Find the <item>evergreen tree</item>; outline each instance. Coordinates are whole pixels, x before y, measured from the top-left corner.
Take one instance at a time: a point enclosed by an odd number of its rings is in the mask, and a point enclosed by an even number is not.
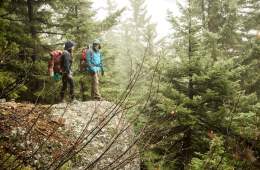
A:
[[[255,117],[259,117],[258,112],[259,101],[254,93],[245,94],[239,82],[246,68],[237,60],[235,52],[229,53],[230,49],[234,48],[234,37],[228,37],[228,39],[222,39],[218,37],[224,37],[222,30],[230,27],[225,24],[221,25],[216,28],[212,25],[205,28],[203,21],[209,17],[214,24],[222,21],[226,14],[221,12],[220,4],[229,4],[225,1],[218,2],[209,1],[211,3],[212,16],[208,15],[201,17],[202,11],[197,1],[189,0],[186,7],[181,7],[183,16],[179,17],[172,17],[171,20],[175,29],[174,40],[173,45],[176,52],[173,65],[172,63],[169,68],[160,68],[164,70],[162,79],[161,94],[152,100],[146,114],[149,122],[153,124],[151,129],[146,133],[150,135],[144,139],[144,142],[150,139],[152,148],[143,155],[146,160],[146,166],[152,168],[158,167],[164,169],[187,169],[196,167],[221,168],[233,168],[256,167],[254,160],[247,160],[244,157],[237,161],[232,155],[238,153],[233,151],[240,144],[242,148],[248,148],[256,154],[252,157],[257,157],[259,146],[254,144],[256,135],[255,134],[258,122],[252,122]],[[226,144],[220,153],[218,150],[210,151],[210,142],[216,135],[223,136],[217,140]],[[249,128],[252,133],[245,135],[242,124],[238,121],[246,120],[251,123]],[[240,22],[230,17],[224,21],[226,22],[232,21],[235,25]],[[208,159],[206,165],[200,166],[198,160]],[[226,43],[230,44],[229,48],[220,47]],[[236,35],[236,29],[231,29],[233,34]],[[201,154],[208,155],[202,158]],[[228,53],[231,57],[225,57]],[[240,155],[244,152],[240,150]],[[151,138],[151,134],[155,134]],[[244,164],[241,160],[245,160]]]
[[[51,13],[50,7],[54,5],[56,1],[36,1],[29,0],[25,1],[1,1],[1,14],[0,18],[1,26],[1,63],[4,67],[1,67],[1,76],[8,78],[1,79],[2,84],[1,89],[1,98],[18,98],[20,94],[23,96],[19,91],[21,86],[24,91],[28,92],[23,94],[28,96],[23,99],[33,98],[31,91],[40,88],[41,80],[35,76],[44,72],[42,63],[37,63],[36,65],[32,65],[31,61],[39,60],[45,49],[46,51],[46,46],[41,43],[42,36],[47,33],[45,30],[50,27],[52,27]],[[49,33],[47,34],[54,34],[53,32]]]
[[[240,60],[242,64],[246,67],[246,70],[241,78],[241,82],[243,87],[246,91],[246,93],[251,93],[256,92],[259,100],[260,95],[259,97],[260,92],[258,87],[259,87],[260,82],[259,61],[258,63],[259,57],[259,49],[260,47],[259,42],[260,41],[259,34],[259,30],[257,33],[257,31],[260,27],[259,23],[257,22],[257,18],[259,18],[259,14],[260,15],[258,10],[260,5],[258,1],[252,0],[248,1],[240,1],[239,19],[240,18],[241,18],[240,23],[241,21],[239,32],[240,30],[241,43],[240,47],[241,47],[239,60]],[[254,33],[255,31],[256,33],[255,35]]]
[[[117,92],[112,92],[119,94],[123,91],[129,82],[133,77],[134,73],[138,70],[141,65],[144,56],[145,50],[146,52],[145,64],[143,68],[141,78],[138,82],[133,91],[132,99],[130,101],[134,102],[138,98],[139,98],[148,91],[144,87],[144,86],[151,75],[147,73],[151,66],[148,63],[154,64],[155,59],[154,48],[156,33],[155,27],[156,25],[151,22],[151,17],[147,15],[147,11],[145,1],[141,0],[131,0],[130,3],[130,7],[127,12],[131,13],[131,17],[123,19],[124,21],[119,25],[115,27],[109,32],[105,35],[105,41],[108,42],[109,46],[106,57],[111,58],[115,58],[112,65],[111,74],[113,73],[113,85],[119,87],[113,89],[117,89]],[[112,1],[108,1],[108,9],[109,13],[113,12],[113,6]]]

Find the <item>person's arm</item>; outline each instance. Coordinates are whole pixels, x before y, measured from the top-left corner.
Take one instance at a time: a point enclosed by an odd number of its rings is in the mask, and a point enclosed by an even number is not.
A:
[[[100,61],[101,61],[100,65],[101,71],[101,75],[104,76],[104,70],[103,66],[104,68],[103,61],[103,57],[101,53],[100,54]]]
[[[53,71],[54,65],[54,59],[52,55],[51,54],[51,58],[48,62],[48,71],[50,76],[52,77],[54,74],[54,69]]]

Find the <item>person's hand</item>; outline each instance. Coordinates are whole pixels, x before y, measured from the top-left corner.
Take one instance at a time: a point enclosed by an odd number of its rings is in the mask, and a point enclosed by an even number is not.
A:
[[[73,77],[72,72],[70,71],[67,76],[68,76],[68,78],[72,79]]]
[[[52,70],[50,73],[50,77],[53,77],[54,76],[54,72]]]
[[[50,72],[49,76],[50,74],[50,79],[53,80],[54,80],[54,72]]]

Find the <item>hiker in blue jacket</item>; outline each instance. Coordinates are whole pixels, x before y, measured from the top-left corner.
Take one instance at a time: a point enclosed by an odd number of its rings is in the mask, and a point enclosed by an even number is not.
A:
[[[101,46],[100,42],[99,40],[95,40],[93,43],[92,49],[88,51],[86,55],[87,59],[87,71],[89,74],[91,78],[91,97],[96,100],[102,100],[101,93],[100,95],[99,88],[99,76],[101,73],[103,77],[104,74],[102,60],[102,56],[100,52]]]

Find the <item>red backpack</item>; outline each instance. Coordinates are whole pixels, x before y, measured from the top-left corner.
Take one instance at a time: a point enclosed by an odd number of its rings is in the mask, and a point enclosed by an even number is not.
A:
[[[89,49],[86,48],[82,49],[82,52],[80,60],[80,69],[79,67],[80,72],[84,72],[86,69],[86,55],[88,50]]]
[[[62,71],[61,63],[61,59],[63,54],[63,51],[59,50],[55,50],[51,52],[50,51],[51,58],[48,63],[48,71],[50,75],[53,75],[55,73],[61,73]]]
[[[80,60],[80,69],[79,67],[80,71],[81,72],[87,71],[86,70],[86,69],[88,66],[88,64],[86,56],[89,50],[88,48],[84,48],[83,50],[82,48],[82,52]],[[91,57],[93,57],[93,53],[91,50]]]

